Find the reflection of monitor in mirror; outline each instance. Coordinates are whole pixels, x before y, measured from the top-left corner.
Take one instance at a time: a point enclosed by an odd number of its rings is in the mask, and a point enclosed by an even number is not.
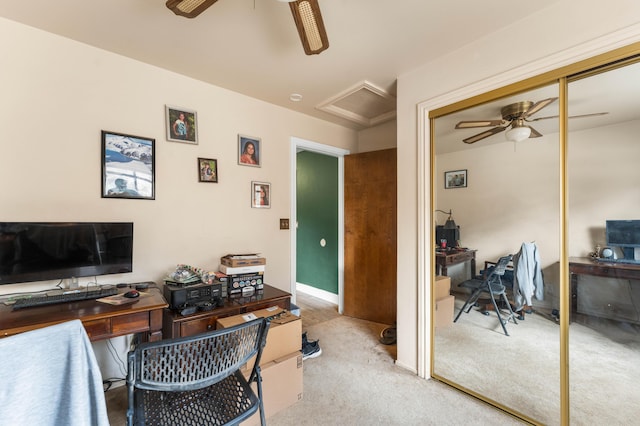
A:
[[[606,242],[607,246],[616,247],[620,247],[624,255],[622,260],[627,261],[635,261],[640,263],[640,260],[635,260],[635,248],[640,247],[640,220],[606,220]]]
[[[436,228],[436,245],[441,246],[441,241],[446,239],[446,247],[451,247],[449,248],[457,247],[458,242],[460,239],[460,227],[458,226],[454,229],[447,229],[442,225],[438,225]]]

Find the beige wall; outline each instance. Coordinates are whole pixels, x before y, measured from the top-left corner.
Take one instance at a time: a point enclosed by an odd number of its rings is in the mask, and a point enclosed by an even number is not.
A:
[[[417,284],[425,278],[419,274],[419,220],[422,214],[431,210],[429,203],[429,182],[420,188],[422,178],[430,175],[429,162],[422,163],[423,152],[429,153],[428,129],[423,116],[418,117],[419,105],[426,104],[433,109],[543,72],[639,40],[640,36],[638,21],[640,14],[640,3],[630,0],[616,0],[604,3],[594,0],[582,1],[579,8],[574,1],[563,0],[535,14],[434,61],[400,76],[398,80],[398,253],[398,364],[428,376],[430,346],[428,337],[430,305],[426,305],[426,322],[418,325],[418,297],[428,298],[430,293],[420,294],[422,287]],[[514,36],[523,33],[523,28],[528,35],[522,49],[512,49]],[[428,261],[423,276],[429,277],[431,272]],[[423,147],[418,145],[419,140],[427,141]],[[419,353],[424,354],[424,358],[420,360]]]
[[[0,18],[0,38],[8,42],[1,44],[0,114],[3,132],[0,141],[0,221],[134,221],[134,272],[128,275],[97,277],[100,283],[148,280],[159,281],[180,262],[207,268],[217,268],[220,256],[230,252],[261,252],[267,259],[266,281],[284,290],[290,290],[289,232],[279,230],[279,218],[290,217],[290,137],[295,136],[319,143],[357,151],[357,132],[122,57]],[[156,200],[101,199],[101,129],[156,139]],[[197,110],[199,145],[166,141],[164,110],[166,104]],[[262,138],[262,168],[256,168],[237,165],[237,133]],[[250,184],[253,179],[272,183],[272,209],[250,209]],[[199,183],[197,177],[197,157],[216,158],[219,166],[219,184]],[[52,283],[1,286],[2,293],[47,286]]]
[[[394,148],[397,146],[397,123],[395,119],[374,127],[362,130],[358,134],[358,152],[366,152]]]

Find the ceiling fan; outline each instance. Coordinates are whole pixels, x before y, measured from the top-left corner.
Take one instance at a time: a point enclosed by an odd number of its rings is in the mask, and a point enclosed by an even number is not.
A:
[[[318,2],[318,0],[277,0],[289,4],[305,53],[308,55],[318,54],[327,49],[329,45],[327,34],[324,25]],[[167,0],[165,5],[177,15],[189,18],[194,18],[214,4],[218,0]]]
[[[527,101],[513,103],[505,106],[501,110],[502,119],[498,120],[461,121],[455,125],[455,129],[461,129],[481,127],[494,127],[492,128],[462,140],[467,144],[471,144],[503,131],[506,131],[507,140],[515,142],[523,141],[528,138],[536,138],[543,135],[526,123],[547,119],[556,118],[559,116],[548,116],[536,118],[530,117],[558,99],[557,97],[552,97],[535,102]],[[588,114],[569,117],[570,118],[580,118],[608,114],[605,112]]]

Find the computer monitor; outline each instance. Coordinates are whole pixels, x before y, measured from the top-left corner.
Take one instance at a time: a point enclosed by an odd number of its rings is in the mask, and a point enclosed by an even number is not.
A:
[[[606,245],[613,247],[621,247],[625,260],[635,260],[634,251],[635,253],[635,248],[640,247],[640,220],[606,220]]]

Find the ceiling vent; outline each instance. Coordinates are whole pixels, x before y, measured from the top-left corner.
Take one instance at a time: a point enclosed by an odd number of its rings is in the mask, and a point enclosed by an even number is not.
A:
[[[383,123],[396,117],[396,97],[366,81],[363,82],[333,97],[321,104],[317,106],[317,109],[346,119],[367,127]]]

